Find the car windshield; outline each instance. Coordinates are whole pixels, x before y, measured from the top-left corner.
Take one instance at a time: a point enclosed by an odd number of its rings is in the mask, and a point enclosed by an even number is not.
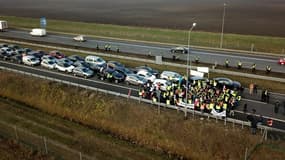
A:
[[[82,71],[85,72],[85,73],[89,71],[89,69],[87,68],[83,68]]]
[[[70,65],[66,63],[64,63],[63,66],[65,67],[69,67]]]
[[[104,60],[102,58],[98,58],[97,60],[98,62],[102,62]]]
[[[53,64],[56,62],[52,61],[48,61],[48,64],[52,65]]]
[[[36,59],[35,58],[31,58],[31,61],[36,61]]]

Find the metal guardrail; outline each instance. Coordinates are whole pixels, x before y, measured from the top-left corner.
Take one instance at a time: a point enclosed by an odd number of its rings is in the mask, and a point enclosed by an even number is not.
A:
[[[87,85],[83,85],[76,83],[71,82],[48,77],[22,71],[20,71],[13,69],[1,66],[0,65],[0,69],[6,70],[31,76],[44,79],[53,81],[69,85],[87,89],[112,95],[116,96],[120,96],[124,98],[135,100],[137,101],[155,105],[160,109],[160,107],[163,107],[180,111],[187,112],[187,114],[197,115],[205,117],[209,119],[210,118],[215,119],[216,121],[220,120],[224,121],[225,126],[226,125],[228,121],[229,122],[233,124],[238,124],[242,126],[242,128],[245,126],[250,126],[250,122],[246,121],[239,120],[227,117],[224,118],[216,116],[206,113],[201,113],[200,111],[196,111],[191,109],[187,109],[180,107],[172,105],[168,105],[164,103],[154,102],[150,100],[141,98],[142,97],[137,97],[129,95],[106,90],[88,86]],[[270,130],[285,133],[285,130],[274,128],[263,125],[258,125],[258,128],[262,130]]]
[[[58,47],[46,45],[37,44],[26,42],[11,40],[4,39],[0,39],[0,41],[6,42],[9,43],[14,43],[32,46],[47,48],[51,48],[51,49],[68,51],[72,52],[76,52],[80,53],[87,54],[102,56],[114,58],[124,59],[129,60],[147,63],[151,63],[155,64],[155,61],[153,60],[139,58],[116,55],[104,53],[87,51],[76,49],[67,48],[63,47]],[[219,73],[223,74],[240,76],[249,78],[253,78],[258,79],[267,80],[285,83],[285,78],[269,77],[268,76],[256,75],[245,73],[230,71],[223,70],[217,69],[213,69],[209,68],[210,72]],[[182,68],[187,68],[187,66],[183,64],[177,64],[168,62],[164,62],[161,64],[165,65],[177,67]],[[191,66],[192,69],[196,69],[196,67],[195,66]]]

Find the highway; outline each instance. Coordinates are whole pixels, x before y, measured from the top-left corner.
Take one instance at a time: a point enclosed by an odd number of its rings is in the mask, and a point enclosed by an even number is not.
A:
[[[85,79],[77,77],[72,76],[72,75],[59,72],[58,72],[54,70],[48,70],[43,68],[39,66],[35,67],[26,66],[12,63],[4,61],[0,61],[0,66],[1,66],[17,70],[35,74],[43,76],[57,79],[88,86],[100,89],[108,90],[111,91],[127,95],[131,89],[131,95],[134,96],[138,97],[138,88],[135,86],[129,86],[123,83],[117,84],[111,83],[107,83],[109,82],[98,80],[95,76],[90,79]],[[280,129],[285,130],[285,123],[284,118],[285,116],[281,113],[277,115],[278,114],[273,114],[272,110],[273,106],[272,104],[267,104],[254,99],[246,99],[249,97],[246,97],[242,99],[241,106],[237,108],[235,115],[233,118],[241,120],[246,120],[246,116],[252,113],[250,113],[253,108],[257,110],[255,116],[258,117],[261,115],[265,117],[271,117],[275,120],[274,121],[273,127],[276,128]],[[244,103],[248,103],[248,110],[250,110],[246,113],[242,112],[242,107]]]
[[[57,34],[48,33],[48,36],[44,37],[33,37],[29,35],[28,31],[16,30],[9,30],[8,32],[4,32],[0,33],[0,37],[8,37],[20,39],[37,41],[68,45],[74,46],[78,46],[88,48],[95,49],[97,44],[102,50],[106,44],[110,44],[113,51],[118,47],[122,53],[123,52],[134,54],[139,54],[146,55],[150,54],[154,56],[155,55],[160,55],[166,58],[172,58],[172,56],[169,49],[176,46],[166,44],[156,43],[152,43],[133,41],[118,40],[103,38],[96,38],[87,37],[87,42],[84,43],[72,41],[73,35]],[[212,51],[197,49],[191,49],[190,60],[194,61],[195,57],[198,56],[201,62],[212,64],[224,64],[226,58],[230,61],[230,66],[236,67],[238,61],[241,61],[243,63],[243,67],[250,68],[253,63],[256,63],[256,69],[261,70],[265,70],[266,65],[271,65],[272,71],[276,72],[285,73],[285,66],[280,66],[277,62],[279,58],[278,56],[266,55],[261,55],[253,54],[251,55],[243,53],[233,52],[224,52]],[[187,60],[187,54],[181,54],[178,59]]]

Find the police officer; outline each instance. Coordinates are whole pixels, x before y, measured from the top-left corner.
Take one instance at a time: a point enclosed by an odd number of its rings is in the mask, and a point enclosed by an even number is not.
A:
[[[256,70],[256,64],[254,63],[251,67],[253,74]]]
[[[242,67],[242,62],[240,61],[239,60],[237,65],[238,69],[241,69]]]
[[[104,46],[106,52],[107,50],[108,52],[108,44],[107,44]]]
[[[116,49],[117,54],[118,53],[120,52],[119,47],[116,48]]]
[[[266,67],[266,72],[267,74],[271,72],[271,68],[268,64]]]
[[[97,42],[96,49],[97,50],[99,50],[99,46]]]
[[[199,63],[199,56],[195,56],[195,63]]]
[[[109,43],[108,47],[108,51],[111,51],[111,45]]]
[[[227,58],[225,61],[225,67],[228,68],[229,66],[229,60]]]

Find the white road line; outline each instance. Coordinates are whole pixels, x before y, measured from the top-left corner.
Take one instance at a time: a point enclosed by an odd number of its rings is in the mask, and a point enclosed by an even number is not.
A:
[[[241,100],[243,100],[256,103],[263,104],[267,104],[267,103],[255,100],[253,100],[244,98]]]

